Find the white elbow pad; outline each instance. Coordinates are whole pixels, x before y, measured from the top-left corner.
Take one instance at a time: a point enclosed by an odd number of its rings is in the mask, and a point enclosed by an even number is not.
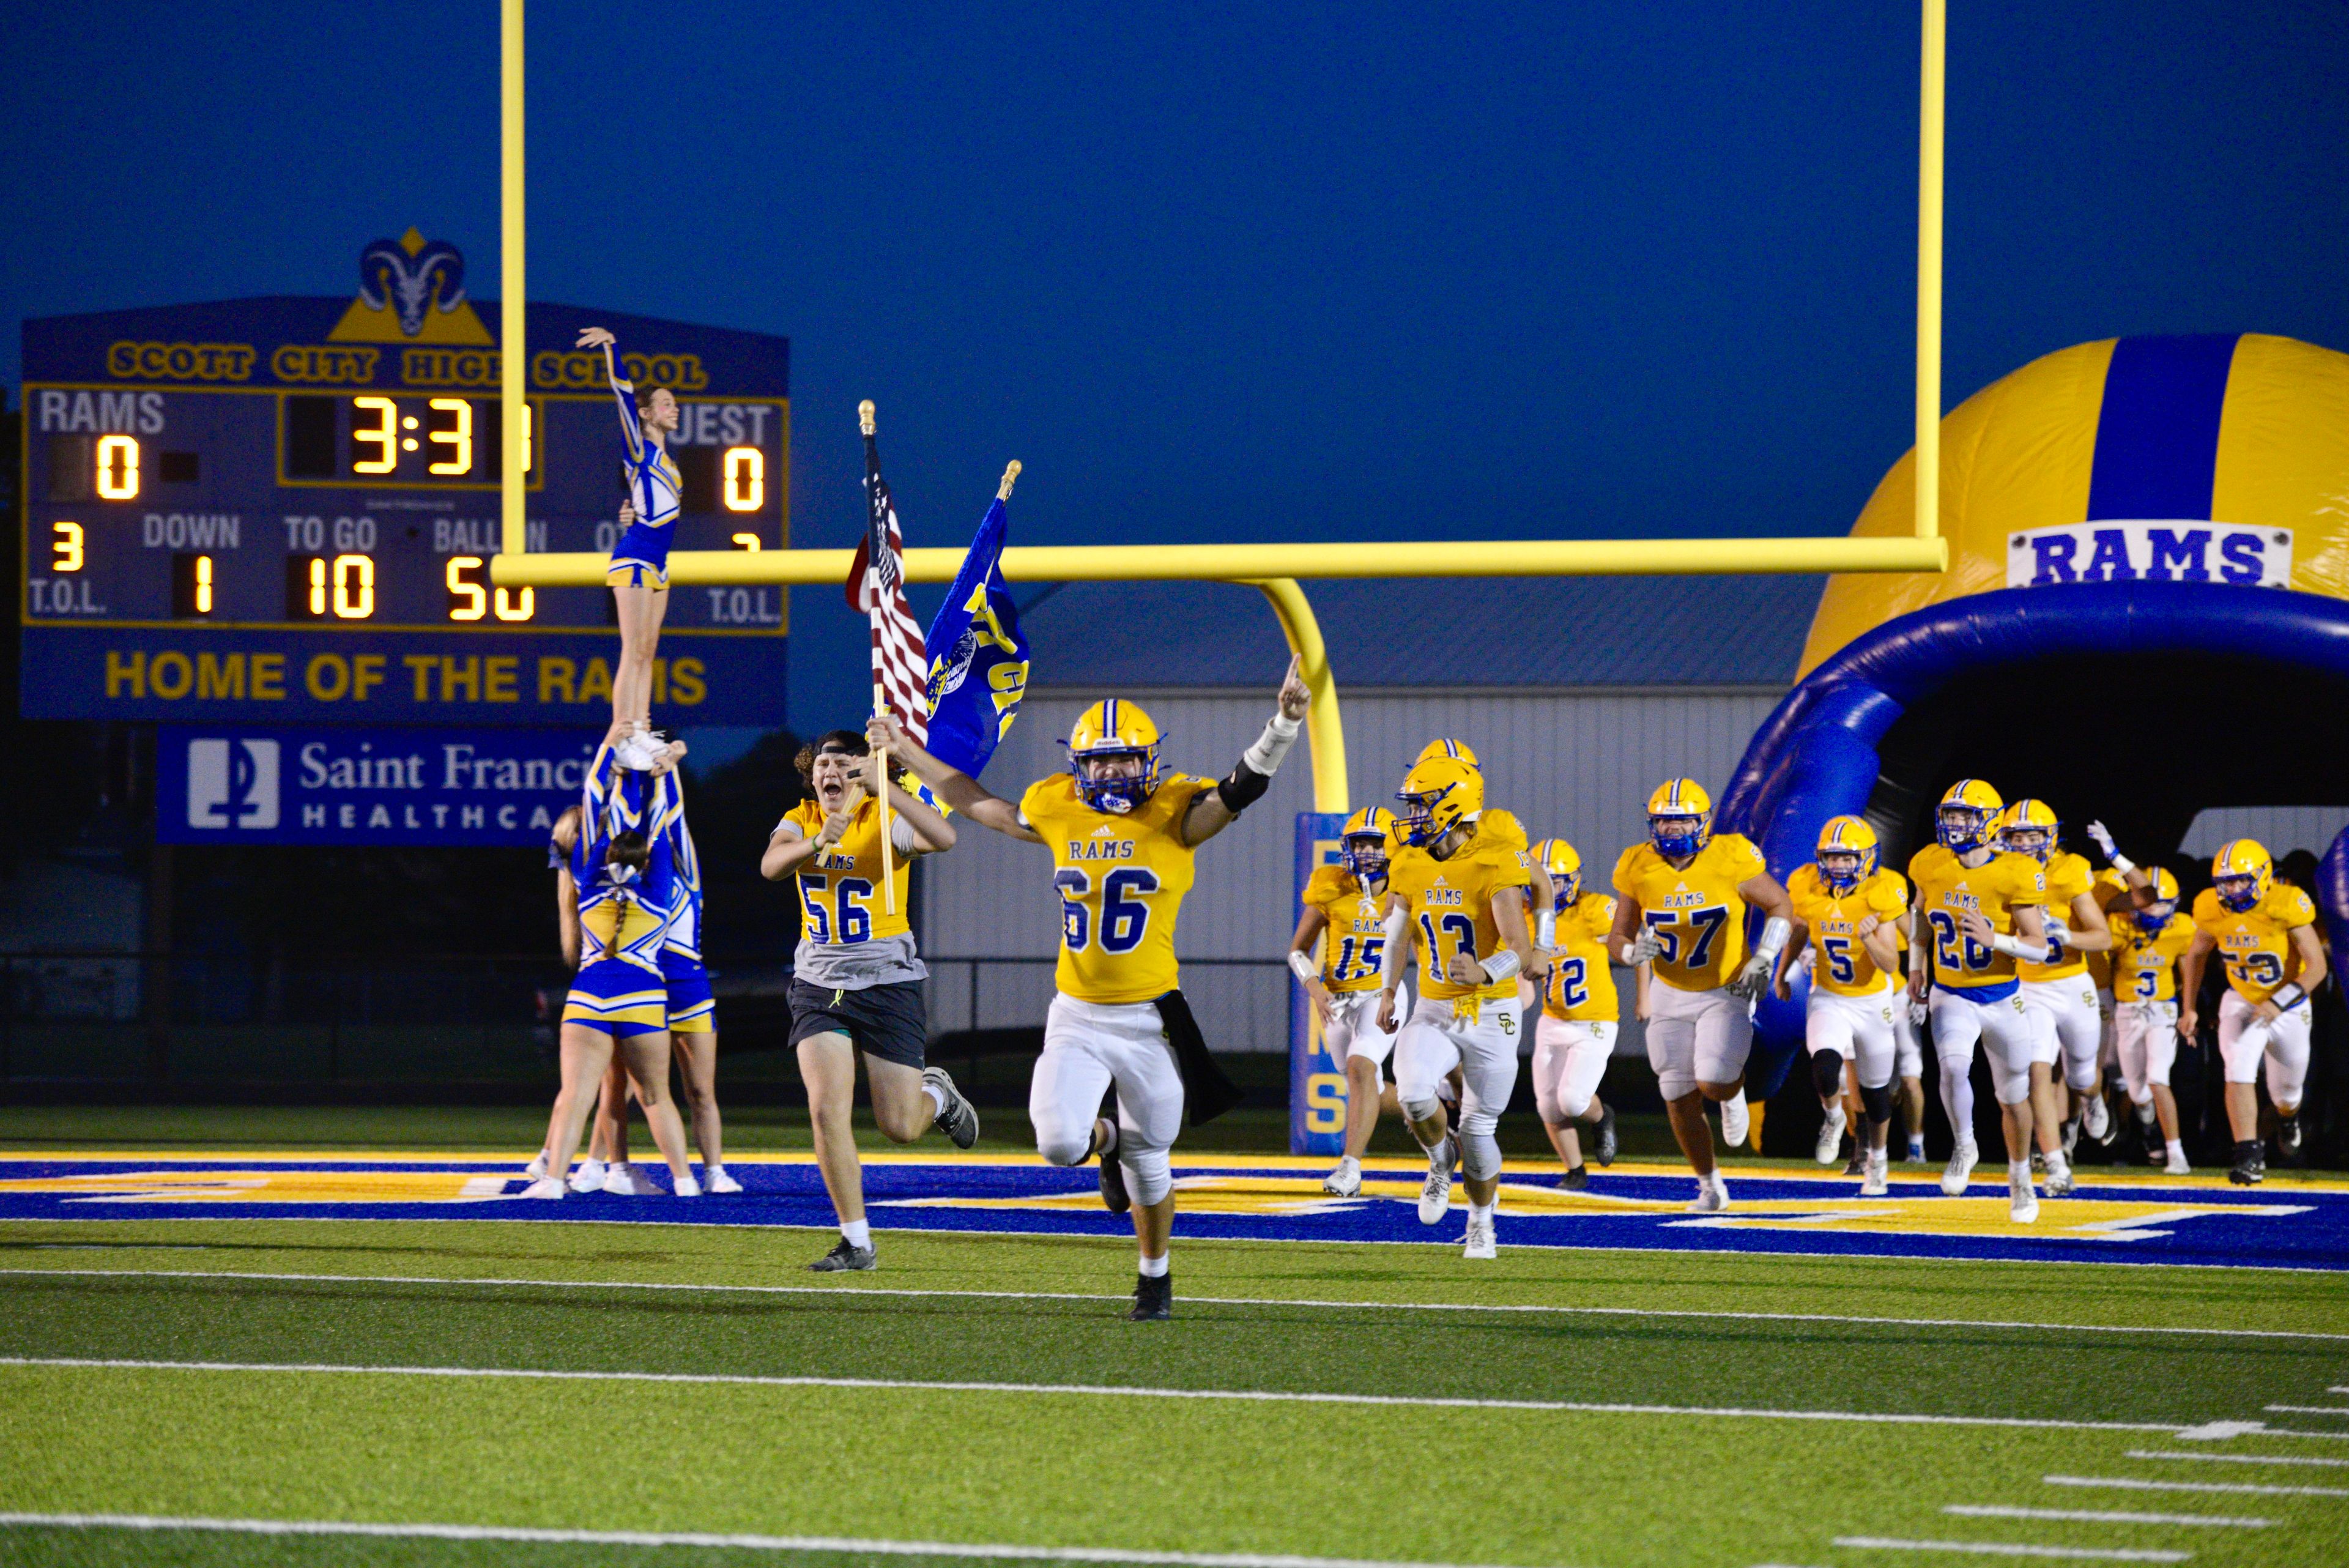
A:
[[[1489,982],[1497,984],[1517,974],[1521,966],[1520,957],[1514,950],[1505,949],[1489,958],[1482,961],[1480,965],[1486,976]]]
[[[1537,947],[1545,950],[1555,950],[1556,916],[1555,910],[1544,910],[1537,917],[1535,942]]]
[[[1755,956],[1775,960],[1783,950],[1791,934],[1791,923],[1786,918],[1773,916],[1767,918],[1755,949]]]
[[[2044,963],[2053,961],[2056,949],[2052,945],[2043,946],[2033,945],[2011,933],[1997,933],[1992,939],[1991,945],[1995,950],[2028,962]]]
[[[1276,711],[1257,741],[1243,753],[1242,760],[1253,771],[1266,777],[1274,775],[1299,732],[1302,722],[1287,718],[1285,714]]]
[[[1312,961],[1303,951],[1292,950],[1288,955],[1288,966],[1300,982],[1310,985],[1319,980],[1319,971]]]

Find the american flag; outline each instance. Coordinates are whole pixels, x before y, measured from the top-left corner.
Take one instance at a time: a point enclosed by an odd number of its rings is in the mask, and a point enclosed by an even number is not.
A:
[[[923,630],[915,620],[905,597],[901,535],[892,497],[881,472],[875,437],[867,434],[865,441],[868,528],[844,587],[849,603],[871,623],[873,680],[908,733],[918,744],[926,741],[928,715],[926,694],[928,664]]]

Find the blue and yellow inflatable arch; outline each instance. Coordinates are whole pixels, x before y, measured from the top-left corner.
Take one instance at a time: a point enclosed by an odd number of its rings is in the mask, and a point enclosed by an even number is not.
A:
[[[1951,778],[1982,775],[2008,796],[2047,799],[2070,824],[2100,815],[2140,858],[2174,851],[2198,812],[2209,806],[2339,803],[2349,784],[2349,356],[2284,337],[2244,335],[2131,337],[2081,345],[2044,357],[1976,394],[1944,418],[1941,514],[1952,556],[1945,576],[1831,577],[1814,619],[1796,684],[1752,742],[1721,805],[1721,826],[1753,836],[1780,877],[1810,857],[1821,825],[1837,813],[1863,814],[1885,841],[1885,863],[1899,867],[1930,834],[1930,805]],[[1803,1042],[1802,999],[1763,1006],[1749,1093],[1775,1094]],[[1913,528],[1914,452],[1884,477],[1853,534],[1897,535]],[[2320,897],[2334,930],[2335,965],[2349,954],[2349,833],[2326,857]]]

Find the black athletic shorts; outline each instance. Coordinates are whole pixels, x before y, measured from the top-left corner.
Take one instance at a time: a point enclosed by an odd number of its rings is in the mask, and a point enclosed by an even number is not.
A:
[[[859,1051],[918,1070],[925,1066],[926,1027],[921,984],[916,981],[886,982],[861,989],[838,989],[820,987],[794,979],[788,992],[792,1014],[791,1043],[794,1047],[804,1038],[824,1033],[844,1033]]]

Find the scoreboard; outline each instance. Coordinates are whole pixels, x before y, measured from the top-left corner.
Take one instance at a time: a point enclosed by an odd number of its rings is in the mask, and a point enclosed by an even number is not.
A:
[[[608,590],[492,587],[487,565],[501,545],[498,309],[464,297],[461,255],[413,232],[366,247],[357,298],[281,296],[36,319],[24,324],[22,709],[27,718],[160,719],[182,722],[603,723],[618,643]],[[664,385],[678,399],[682,425],[667,441],[684,483],[675,548],[771,550],[789,545],[789,347],[783,337],[536,303],[530,307],[524,462],[532,550],[608,551],[625,492],[620,427],[600,354],[571,348],[581,327],[608,326],[640,394]],[[654,701],[659,720],[762,725],[781,722],[786,609],[781,587],[678,587],[666,615]]]

